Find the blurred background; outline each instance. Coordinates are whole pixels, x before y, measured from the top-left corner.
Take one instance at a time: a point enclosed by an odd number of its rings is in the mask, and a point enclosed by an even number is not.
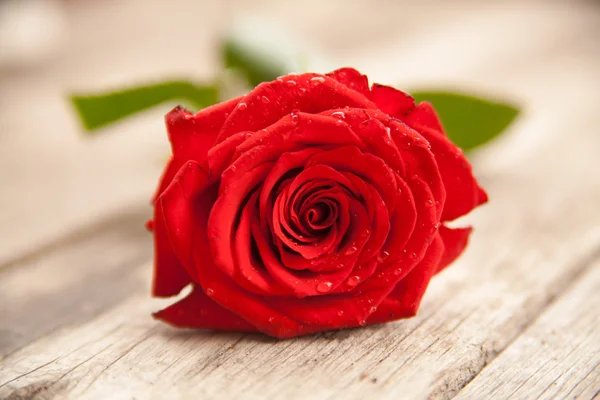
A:
[[[477,176],[490,180],[492,172],[526,158],[531,149],[544,149],[552,136],[568,134],[572,121],[600,124],[600,2],[591,1],[481,1],[309,0],[299,1],[238,0],[216,1],[153,0],[0,0],[0,265],[4,265],[125,209],[146,207],[169,151],[162,117],[176,104],[164,104],[104,129],[94,137],[86,136],[69,100],[70,93],[93,93],[167,79],[214,80],[222,70],[220,45],[224,37],[253,38],[255,44],[264,39],[284,56],[293,48],[304,54],[297,67],[322,72],[345,65],[355,67],[375,81],[407,90],[432,87],[455,88],[509,100],[522,107],[522,114],[509,130],[491,144],[471,154]],[[548,146],[548,162],[555,160],[552,148]]]

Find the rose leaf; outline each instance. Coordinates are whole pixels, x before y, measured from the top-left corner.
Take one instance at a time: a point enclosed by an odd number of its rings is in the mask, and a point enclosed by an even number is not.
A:
[[[506,129],[518,115],[520,111],[515,105],[465,94],[442,91],[412,91],[412,95],[417,102],[426,101],[431,103],[437,112],[448,136],[456,145],[466,151],[482,145],[496,137]]]
[[[92,131],[137,113],[151,108],[162,103],[175,100],[185,102],[198,109],[206,107],[219,102],[219,91],[216,85],[198,85],[185,81],[169,81],[124,89],[112,92],[95,94],[76,94],[71,96],[72,103],[83,125],[88,131]]]

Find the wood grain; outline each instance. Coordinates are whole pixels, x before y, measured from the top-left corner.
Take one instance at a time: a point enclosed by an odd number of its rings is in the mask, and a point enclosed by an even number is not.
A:
[[[565,5],[543,7],[537,14],[535,6],[526,5],[527,24],[506,25],[513,31],[538,33],[511,48],[506,40],[502,56],[494,58],[492,46],[474,39],[471,48],[460,54],[463,59],[440,72],[443,79],[498,89],[518,95],[525,107],[523,116],[508,134],[472,156],[477,173],[490,195],[491,203],[457,224],[471,223],[477,228],[467,253],[454,265],[432,281],[418,317],[392,324],[318,334],[281,342],[259,335],[176,330],[151,320],[149,314],[173,301],[149,299],[150,237],[140,227],[149,209],[145,205],[124,209],[124,197],[111,204],[119,211],[115,217],[41,251],[37,240],[32,257],[19,257],[0,273],[0,381],[0,398],[151,399],[155,398],[358,399],[367,398],[411,399],[488,398],[491,394],[519,399],[535,395],[596,397],[599,356],[596,333],[591,331],[600,319],[598,307],[582,308],[586,299],[597,302],[598,262],[600,255],[600,171],[598,167],[600,82],[597,73],[600,63],[598,45],[588,39],[600,33],[600,13],[579,8],[560,21]],[[387,66],[376,73],[394,79],[406,71],[411,78],[433,74],[433,70],[407,66],[402,54],[381,54],[377,62],[372,49],[354,54],[358,62]],[[461,22],[444,27],[426,43],[447,43],[446,32],[473,33],[477,14],[489,16],[489,9],[466,13]],[[420,66],[432,64],[428,52],[419,53],[419,43],[404,47]],[[515,16],[509,12],[503,18],[492,18],[485,37]],[[40,234],[29,221],[13,243],[23,243],[29,228],[34,236]],[[139,200],[142,186],[149,184],[143,179],[125,198]],[[493,387],[492,380],[500,375],[507,383],[506,389]],[[96,219],[81,207],[80,222]],[[63,231],[81,232],[71,220]],[[528,354],[537,361],[527,370]]]
[[[600,393],[600,313],[596,310],[600,300],[600,259],[597,259],[589,268],[568,290],[537,318],[535,322],[512,344],[468,385],[464,388],[455,399],[459,400],[478,398],[511,399],[589,399],[596,398]]]

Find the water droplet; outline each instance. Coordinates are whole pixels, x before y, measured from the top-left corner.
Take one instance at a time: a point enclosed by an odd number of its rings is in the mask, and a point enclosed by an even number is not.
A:
[[[247,109],[247,104],[243,102],[242,102],[238,104],[237,108],[241,110],[243,110]]]
[[[231,171],[236,171],[237,167],[235,165],[231,165],[230,167]]]
[[[377,308],[378,307],[374,306],[370,308],[370,313],[374,313],[377,309]]]
[[[339,317],[343,316],[344,312],[343,310],[339,310],[337,313],[337,314]]]
[[[214,296],[214,290],[211,288],[207,288],[206,291],[207,296],[211,297]]]
[[[385,127],[386,132],[388,137],[391,138],[391,129],[389,127]],[[392,144],[390,143],[388,142],[388,144]]]
[[[262,102],[266,104],[270,102],[271,101],[267,98],[269,97],[263,96],[262,95],[261,100]]]
[[[366,234],[364,235],[370,235],[371,231],[369,229],[365,229],[364,233]]]
[[[248,132],[250,133],[246,133],[245,136],[245,138],[249,138],[252,137],[252,133]]]
[[[387,251],[383,251],[379,254],[378,258],[378,262],[384,262],[390,255],[391,254]]]
[[[292,87],[297,85],[297,83],[293,80],[290,80],[286,81],[286,82],[288,86],[292,86]]]
[[[317,85],[325,81],[325,78],[321,77],[313,77],[312,79],[311,77],[311,82],[313,82],[313,84]]]
[[[273,322],[274,324],[275,318],[272,316],[268,318],[268,322],[272,324]]]
[[[316,265],[318,261],[315,259],[314,259],[310,261],[311,266],[312,265]]]
[[[338,117],[342,119],[345,119],[345,113],[341,111],[339,111],[332,113],[331,116]]]
[[[416,259],[417,258],[417,254],[414,252],[412,252],[409,257],[412,259]]]
[[[291,115],[291,119],[293,123],[297,123],[299,118],[299,116],[295,113],[293,112],[289,115]]]
[[[439,223],[438,221],[435,225],[435,229],[439,229],[441,225],[440,221]]]
[[[332,287],[332,283],[330,282],[321,282],[317,284],[316,290],[321,293],[326,293],[330,291]]]
[[[433,206],[434,203],[433,202],[431,199],[428,199],[426,202],[428,206]]]
[[[306,88],[302,87],[299,89],[301,93],[304,93],[308,90]]]
[[[357,247],[353,245],[346,250],[344,254],[347,255],[355,254],[358,249]]]
[[[402,269],[400,268],[398,268],[394,270],[394,275],[398,276],[401,275],[402,271]]]
[[[338,119],[336,122],[337,127],[338,126],[342,126],[344,123],[343,121]]]
[[[360,277],[355,275],[348,278],[347,283],[348,286],[353,287],[357,286],[360,282]]]
[[[377,276],[378,278],[382,278],[384,275],[384,273],[382,272],[378,273]]]
[[[365,326],[366,324],[366,320],[361,320],[360,322],[359,320],[359,325],[361,326]]]

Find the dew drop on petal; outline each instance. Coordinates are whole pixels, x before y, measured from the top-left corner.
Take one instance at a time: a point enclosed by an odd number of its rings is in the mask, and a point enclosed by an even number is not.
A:
[[[379,254],[378,258],[378,262],[384,262],[390,255],[391,254],[387,251],[383,251]]]
[[[268,318],[268,322],[270,323],[274,323],[275,319],[272,315],[271,317]]]
[[[345,113],[341,111],[336,111],[338,112],[333,112],[331,115],[331,116],[338,117],[342,119],[345,119]]]
[[[321,282],[317,284],[316,290],[321,293],[326,293],[330,291],[332,287],[332,283],[330,282]]]
[[[361,326],[365,326],[366,324],[366,320],[361,320],[360,322],[359,320],[359,325]]]
[[[288,86],[292,86],[292,87],[297,85],[297,83],[293,80],[289,80],[286,82]]]
[[[377,308],[378,307],[374,306],[370,308],[370,313],[374,313],[377,309]]]
[[[317,85],[325,81],[325,78],[316,76],[318,77],[315,77],[311,78],[311,82],[313,82],[313,84]]]
[[[398,276],[402,273],[402,269],[400,268],[398,268],[394,270],[394,275]]]
[[[358,285],[360,281],[360,277],[355,275],[348,278],[347,283],[348,286],[353,287],[357,286]]]
[[[214,290],[211,288],[207,288],[206,291],[207,296],[211,297],[214,296]]]
[[[247,104],[244,102],[240,102],[242,103],[239,103],[237,107],[239,108],[237,109],[243,110],[247,109]]]
[[[337,314],[339,317],[343,316],[344,312],[343,310],[339,310],[337,313]]]
[[[359,249],[355,246],[351,246],[346,250],[344,254],[346,255],[350,255],[356,253],[356,251]]]
[[[269,98],[265,96],[262,96],[261,99],[262,102],[266,104],[270,102]]]
[[[417,254],[414,252],[412,252],[409,257],[412,259],[416,259],[417,258]]]

